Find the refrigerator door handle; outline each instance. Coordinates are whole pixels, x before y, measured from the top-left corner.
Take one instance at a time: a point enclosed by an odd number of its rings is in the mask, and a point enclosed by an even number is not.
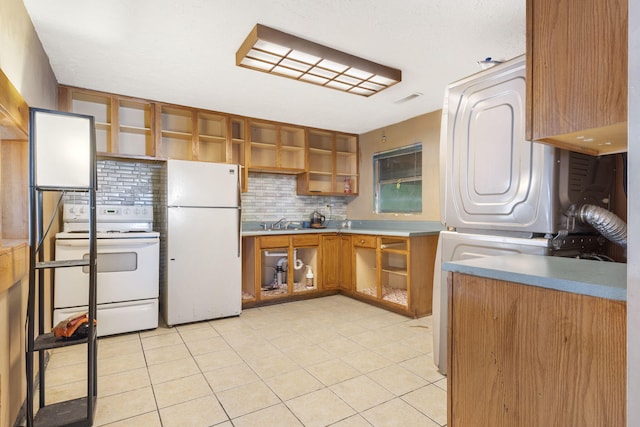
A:
[[[240,206],[238,209],[238,214],[237,241],[237,255],[239,259],[241,256],[241,238],[242,240],[241,219],[242,209]]]
[[[241,227],[242,219],[242,211],[241,190],[242,192],[241,183],[241,172],[242,166],[238,165],[237,184],[237,195],[238,211],[237,244],[237,257],[240,258],[241,256],[241,247],[242,237],[241,233],[242,233]]]

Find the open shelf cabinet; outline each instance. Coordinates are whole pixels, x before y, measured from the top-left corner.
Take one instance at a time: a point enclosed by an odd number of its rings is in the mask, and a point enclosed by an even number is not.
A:
[[[26,412],[27,426],[92,426],[97,398],[97,378],[96,283],[97,263],[96,240],[96,133],[94,116],[30,108],[29,158],[29,242],[30,246],[29,281],[26,333],[26,367],[27,387]],[[55,268],[88,267],[89,284],[88,301],[88,333],[83,337],[76,339],[58,338],[45,328],[46,306],[46,290]],[[57,205],[51,213],[45,212],[44,203],[46,193],[58,194],[61,201],[63,193],[88,193],[89,207],[89,253],[86,259],[63,261],[47,260],[45,254],[52,254],[53,239],[48,236],[49,224],[54,220],[58,210]],[[45,362],[49,350],[72,345],[86,345],[87,351],[86,377],[87,391],[84,397],[60,402],[47,404],[46,394],[47,388]],[[72,151],[76,156],[67,156]],[[51,221],[45,215],[52,215]],[[35,362],[37,354],[37,375]]]
[[[159,142],[160,156],[167,159],[194,160],[194,125],[197,121],[197,113],[193,110],[186,108],[177,107],[162,105],[159,109],[160,138]]]
[[[58,106],[60,110],[94,117],[96,133],[96,154],[102,157],[113,157],[143,159],[153,159],[156,155],[155,141],[153,128],[154,124],[155,105],[149,101],[106,93],[64,86],[59,86]]]
[[[306,172],[298,177],[297,188],[298,194],[315,195],[357,195],[359,182],[358,165],[358,139],[357,135],[342,134],[337,132],[309,129],[307,133],[308,146],[307,153],[307,161],[308,167]]]
[[[299,174],[305,172],[305,153],[306,145],[304,128],[277,123],[249,120],[249,134],[248,165],[249,171],[295,174]]]
[[[431,235],[408,237],[361,235],[352,235],[353,259],[353,289],[349,293],[353,296],[403,314],[418,317],[430,314],[432,309],[433,268],[435,261],[435,253],[438,235]]]
[[[323,290],[322,276],[320,273],[322,265],[322,256],[321,239],[319,234],[279,235],[243,238],[243,290],[242,294],[243,304],[251,303],[251,305],[281,301],[295,297],[302,297],[314,295]],[[313,278],[307,278],[307,272],[310,267]]]

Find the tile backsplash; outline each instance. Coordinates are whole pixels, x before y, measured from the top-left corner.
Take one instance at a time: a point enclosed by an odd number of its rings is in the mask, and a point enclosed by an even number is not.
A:
[[[106,204],[113,205],[156,205],[161,202],[163,190],[163,164],[146,162],[131,162],[111,160],[98,160],[96,165],[98,184],[96,195],[96,201],[98,205]],[[71,193],[64,196],[64,202],[88,203],[88,195],[81,193]]]
[[[296,194],[296,176],[264,173],[249,173],[248,192],[242,194],[243,221],[275,221],[284,217],[291,221],[307,220],[316,208],[329,220],[344,220],[347,216],[347,204],[351,197],[300,196]],[[97,160],[98,185],[97,196],[97,204],[124,205],[152,205],[156,207],[154,222],[157,230],[163,221],[161,207],[166,205],[166,169],[164,163],[109,160]],[[64,202],[88,203],[86,194],[72,193],[64,196]]]
[[[300,221],[309,219],[312,212],[316,209],[326,216],[327,220],[341,220],[346,218],[348,197],[303,196],[296,194],[296,176],[292,175],[269,174],[265,173],[249,173],[248,192],[242,194],[243,220],[247,222],[256,221],[275,221],[284,217],[291,221]]]

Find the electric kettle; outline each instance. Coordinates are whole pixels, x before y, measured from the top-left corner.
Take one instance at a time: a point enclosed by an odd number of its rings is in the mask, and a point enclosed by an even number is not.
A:
[[[311,214],[310,220],[312,228],[313,227],[320,227],[324,225],[325,221],[325,216],[321,214],[316,210]]]

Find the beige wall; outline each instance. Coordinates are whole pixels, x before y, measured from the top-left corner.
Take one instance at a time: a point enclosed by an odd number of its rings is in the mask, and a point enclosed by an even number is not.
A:
[[[0,0],[0,68],[30,106],[52,109],[56,109],[57,99],[57,83],[48,60],[21,0]],[[9,426],[13,425],[26,395],[24,333],[28,286],[26,278],[0,294],[0,426]]]
[[[50,65],[49,60],[44,51],[24,6],[23,0],[0,0],[0,67],[25,100],[29,106],[53,109],[57,108],[57,82]]]
[[[360,135],[359,139],[360,147],[360,173],[359,196],[349,203],[347,213],[349,219],[377,220],[418,220],[439,221],[439,152],[441,109],[395,124]],[[409,145],[421,141],[423,150],[423,189],[422,200],[423,208],[421,214],[377,214],[373,212],[373,173],[372,158],[375,153]],[[383,134],[387,139],[383,143]]]

